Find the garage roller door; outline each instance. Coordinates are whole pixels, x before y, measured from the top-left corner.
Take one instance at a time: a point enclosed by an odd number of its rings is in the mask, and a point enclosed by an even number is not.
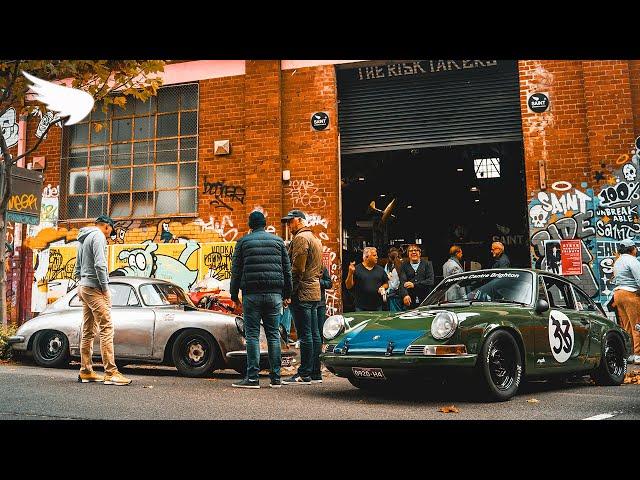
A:
[[[342,154],[451,145],[522,140],[517,61],[423,60],[422,61],[380,62],[336,67],[339,97],[339,123]]]

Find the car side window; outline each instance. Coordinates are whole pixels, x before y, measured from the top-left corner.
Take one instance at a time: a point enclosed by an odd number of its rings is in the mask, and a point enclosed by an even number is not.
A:
[[[564,281],[549,277],[544,277],[544,281],[549,299],[549,303],[552,308],[557,308],[574,309],[575,307],[571,290],[571,285]]]
[[[539,277],[538,286],[538,299],[544,300],[548,302],[549,302],[546,291],[543,279],[542,277]]]
[[[129,285],[123,284],[110,284],[109,287],[111,292],[112,298],[112,306],[117,307],[139,306],[140,304],[138,299],[135,293],[133,288]]]
[[[594,302],[585,294],[576,288],[574,286],[574,291],[576,298],[576,309],[580,311],[592,311],[597,312],[598,310]]]

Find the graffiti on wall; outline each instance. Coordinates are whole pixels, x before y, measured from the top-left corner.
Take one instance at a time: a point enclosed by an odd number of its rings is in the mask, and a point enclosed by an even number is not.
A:
[[[640,188],[639,161],[636,151],[632,150],[632,157],[626,154],[619,156],[617,163],[617,169],[607,178],[607,184],[598,192],[596,215],[597,254],[599,270],[600,301],[605,306],[615,287],[613,266],[617,255],[617,246],[620,241],[629,238],[634,239],[640,232],[640,220],[638,212],[640,204]]]
[[[224,215],[221,221],[214,220],[214,217],[210,216],[208,221],[205,221],[199,218],[194,221],[195,225],[201,228],[201,232],[209,232],[217,234],[224,242],[231,242],[235,241],[238,235],[238,230],[235,226],[230,216]]]
[[[76,286],[74,274],[77,247],[78,241],[72,243],[54,246],[38,251],[34,251],[33,260],[34,275],[32,289],[32,295],[31,312],[41,312],[48,304],[53,302],[65,294]]]
[[[10,148],[17,145],[19,137],[19,126],[16,120],[17,116],[15,108],[11,107],[5,111],[5,113],[0,116],[0,128],[5,139],[6,144],[8,148]]]
[[[111,276],[138,276],[168,280],[187,290],[194,284],[198,276],[197,260],[198,256],[192,254],[201,248],[198,242],[189,242],[185,244],[160,244],[147,241],[140,245],[115,245],[111,247],[110,254]]]
[[[35,134],[37,138],[42,138],[50,124],[55,121],[59,119],[59,114],[49,111],[43,115],[39,108],[35,110],[34,114],[40,116],[40,121],[37,127]],[[62,128],[62,122],[55,124],[60,128]],[[46,139],[46,134],[44,138]]]
[[[222,281],[227,280],[231,278],[231,271],[233,252],[235,247],[235,243],[223,243],[219,244],[206,244],[201,250],[201,254],[200,265],[204,267],[205,272],[203,278],[211,278]]]
[[[581,240],[583,271],[582,275],[567,277],[579,285],[589,296],[594,297],[598,294],[597,270],[595,238],[595,204],[593,192],[590,188],[584,192],[574,187],[568,182],[561,181],[553,184],[550,192],[542,191],[536,193],[533,200],[529,204],[529,220],[530,224],[532,265],[537,269],[550,270],[552,266],[547,264],[544,242],[550,240]]]
[[[203,182],[203,195],[213,195],[214,199],[210,201],[210,205],[212,205],[216,208],[225,208],[230,211],[234,211],[230,203],[234,201],[244,204],[246,192],[244,188],[239,186],[227,185],[224,180],[215,182],[209,182],[205,174]]]
[[[322,208],[326,207],[326,200],[318,194],[318,188],[314,186],[313,182],[306,180],[291,180],[289,186],[284,188],[284,193],[290,196],[293,208]]]

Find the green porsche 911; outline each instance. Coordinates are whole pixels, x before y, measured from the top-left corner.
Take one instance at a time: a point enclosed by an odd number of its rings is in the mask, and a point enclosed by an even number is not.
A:
[[[545,271],[529,269],[498,269],[467,272],[447,277],[429,295],[417,309],[403,312],[359,312],[331,316],[325,322],[323,332],[326,341],[321,358],[331,373],[347,378],[356,388],[375,389],[394,384],[395,380],[421,379],[464,372],[472,373],[486,396],[491,400],[504,401],[515,395],[523,378],[559,376],[577,373],[589,373],[598,385],[619,385],[624,381],[631,344],[629,334],[605,315],[600,306],[592,301],[585,292],[564,278]]]

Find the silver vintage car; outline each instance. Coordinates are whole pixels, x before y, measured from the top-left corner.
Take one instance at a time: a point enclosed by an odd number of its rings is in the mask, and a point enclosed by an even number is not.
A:
[[[246,369],[246,341],[244,337],[244,325],[242,317],[197,308],[192,302],[181,287],[167,281],[140,277],[111,277],[109,286],[112,296],[112,318],[114,326],[114,343],[116,363],[119,367],[132,363],[151,363],[175,366],[181,375],[189,377],[201,377],[209,375],[215,370],[231,368],[243,374]],[[31,353],[37,365],[47,367],[61,367],[69,364],[71,358],[80,356],[80,338],[83,307],[75,288],[49,306],[37,317],[24,323],[8,341],[16,353]],[[266,338],[261,327],[260,341],[261,369],[268,369],[268,356]],[[289,365],[295,352],[285,348],[282,352],[283,365]],[[95,335],[94,358],[100,359],[99,336]]]

